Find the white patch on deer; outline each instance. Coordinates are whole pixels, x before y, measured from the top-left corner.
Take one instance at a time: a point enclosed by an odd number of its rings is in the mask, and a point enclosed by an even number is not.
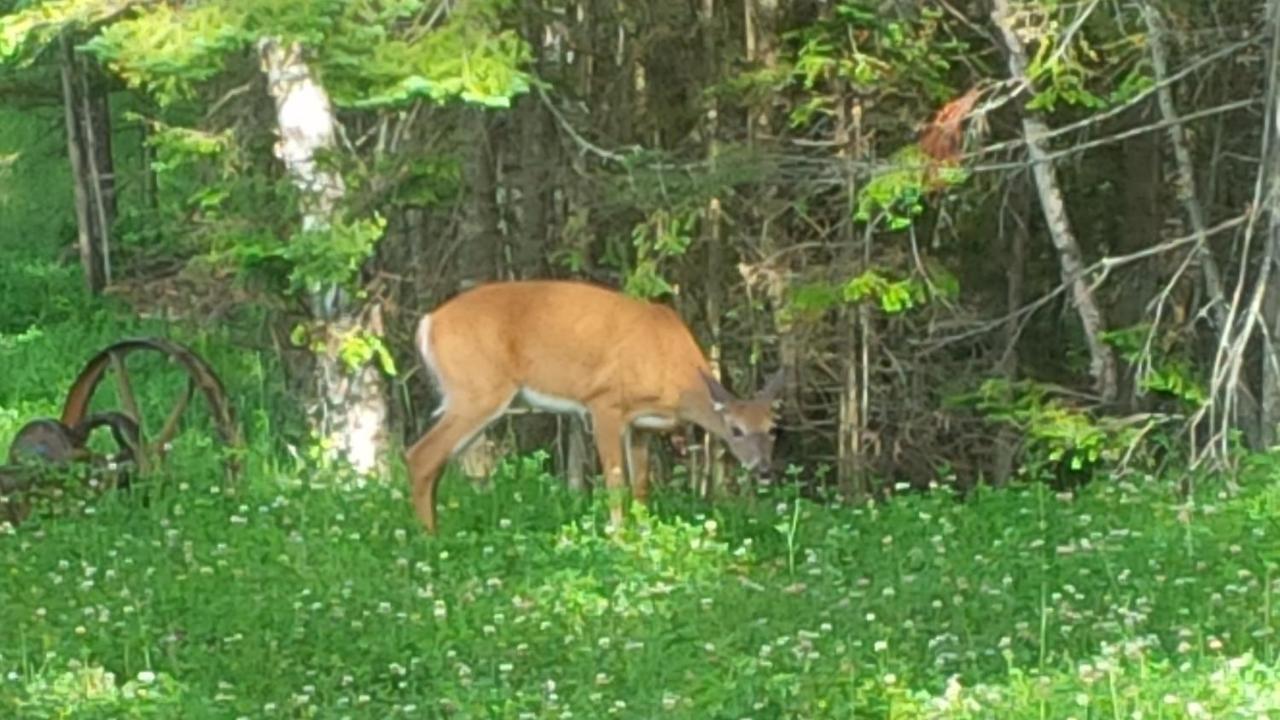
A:
[[[448,397],[444,385],[441,381],[430,343],[431,315],[426,313],[419,322],[415,334],[415,345],[432,383],[441,396],[441,402],[432,414],[432,419],[437,419],[446,411],[448,404]]]
[[[673,418],[661,415],[640,415],[633,420],[631,424],[636,427],[645,429],[662,430],[670,430],[676,427],[677,423]]]
[[[574,400],[540,392],[526,386],[521,388],[520,395],[529,405],[537,409],[553,413],[586,415],[588,409],[582,404]]]

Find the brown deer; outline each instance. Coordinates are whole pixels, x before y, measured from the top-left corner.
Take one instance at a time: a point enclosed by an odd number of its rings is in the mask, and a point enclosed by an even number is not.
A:
[[[574,281],[524,281],[484,284],[457,295],[418,321],[415,346],[442,395],[436,423],[405,453],[417,515],[430,533],[437,532],[437,485],[445,465],[488,425],[500,417],[519,394],[529,405],[552,412],[589,414],[610,500],[611,522],[616,528],[622,524],[623,458],[627,459],[633,497],[643,503],[648,498],[648,447],[633,436],[633,429],[670,431],[682,422],[694,423],[723,439],[742,465],[761,476],[768,472],[773,448],[774,408],[785,374],[780,369],[753,399],[737,400],[712,376],[708,362],[688,328],[671,308],[634,299],[609,289]]]

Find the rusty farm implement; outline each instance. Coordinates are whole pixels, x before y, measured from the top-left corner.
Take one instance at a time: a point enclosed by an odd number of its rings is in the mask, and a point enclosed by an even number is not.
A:
[[[127,486],[132,478],[161,467],[197,392],[203,396],[217,439],[228,449],[239,449],[241,442],[239,428],[221,380],[206,361],[190,348],[168,339],[145,337],[121,340],[95,354],[82,369],[66,395],[60,418],[38,418],[27,423],[16,433],[9,448],[7,464],[0,466],[0,520],[17,525],[31,513],[31,499],[45,491],[57,491],[66,477],[78,477],[92,487],[104,490]],[[163,419],[145,417],[128,363],[153,367],[158,363],[144,356],[157,355],[164,366],[186,374],[185,391],[179,392]],[[115,387],[116,409],[95,409],[94,399],[108,377]],[[232,478],[237,472],[238,454],[229,451],[223,460],[226,473]],[[96,449],[90,439],[105,433],[107,449]]]

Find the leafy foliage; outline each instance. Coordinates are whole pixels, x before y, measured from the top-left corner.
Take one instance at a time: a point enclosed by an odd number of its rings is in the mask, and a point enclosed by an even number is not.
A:
[[[51,0],[24,5],[16,12],[0,15],[0,63],[29,64],[43,47],[65,29],[85,26],[100,22],[118,14],[135,4],[129,0]]]
[[[1131,23],[1142,25],[1138,17],[1123,18],[1090,16],[1081,16],[1067,4],[1058,2],[1017,4],[1013,21],[1019,34],[1035,46],[1026,71],[1036,89],[1027,104],[1027,108],[1051,111],[1063,106],[1095,110],[1122,105],[1153,85],[1142,35],[1122,30]],[[1128,12],[1141,12],[1141,8],[1126,8]]]
[[[181,713],[184,705],[183,688],[169,674],[144,671],[121,684],[113,673],[99,666],[86,666],[74,659],[67,662],[67,671],[36,675],[23,684],[12,702],[12,707],[23,717],[55,717],[79,720],[95,718],[166,718]]]
[[[519,69],[529,58],[528,48],[515,32],[499,29],[495,3],[471,2],[460,4],[448,23],[432,32],[411,34],[406,39],[367,37],[371,33],[380,34],[389,18],[373,18],[366,24],[353,21],[352,28],[363,28],[340,39],[326,60],[326,78],[331,82],[336,103],[364,108],[401,106],[419,97],[440,103],[455,99],[490,107],[509,107],[513,98],[530,90],[529,77]],[[376,4],[364,2],[348,11],[361,21]],[[422,11],[418,3],[404,3],[396,8],[405,17]]]
[[[247,51],[261,39],[275,36],[304,43],[309,61],[338,105],[391,114],[419,98],[439,103],[455,100],[502,108],[530,86],[522,66],[529,54],[521,38],[500,26],[506,0],[478,0],[447,8],[423,1],[328,0],[318,3],[220,1],[180,7],[169,4],[139,4],[128,13],[115,14],[123,8],[87,0],[37,4],[2,21],[6,47],[15,50],[49,41],[61,28],[109,18],[82,47],[102,60],[131,87],[147,92],[162,114],[145,119],[153,131],[147,139],[156,150],[155,172],[180,194],[165,208],[170,234],[190,235],[194,229],[218,251],[212,257],[234,261],[251,270],[285,273],[287,288],[298,289],[323,283],[352,284],[380,238],[384,220],[353,207],[323,232],[289,231],[274,221],[264,233],[262,220],[281,216],[275,203],[292,197],[283,183],[273,180],[270,163],[241,151],[260,149],[273,128],[262,124],[212,129],[192,122],[192,110],[216,82],[239,78],[258,69],[245,62]],[[457,187],[457,165],[442,157],[405,158],[412,170],[403,173],[398,165],[338,160],[333,166],[352,175],[352,187],[392,185],[399,198],[441,198]],[[270,240],[272,234],[292,235],[286,244]]]
[[[61,121],[59,109],[40,109],[18,110],[0,109],[0,229],[0,252],[12,252],[6,259],[11,272],[0,274],[0,295],[7,297],[23,297],[24,276],[34,278],[61,271],[44,263],[57,252],[60,241],[69,242],[75,233],[74,218],[69,212],[50,211],[54,208],[70,206],[72,198],[69,171],[62,159],[60,138],[47,129]],[[40,309],[29,305],[12,308],[26,314]],[[45,242],[16,245],[30,238],[41,238]],[[54,302],[50,293],[36,293]]]
[[[180,100],[192,100],[199,85],[224,72],[226,56],[249,45],[255,35],[244,7],[234,3],[205,3],[179,8],[161,2],[148,7],[147,11],[107,25],[99,34],[84,45],[86,50],[96,55],[132,87],[145,90],[163,107]]]
[[[939,268],[933,268],[934,276],[926,280],[916,277],[893,279],[876,269],[870,269],[839,284],[812,282],[796,287],[791,294],[789,312],[801,314],[821,313],[841,303],[872,303],[889,316],[906,312],[934,300],[955,298],[959,291],[958,279]]]
[[[1055,396],[1054,389],[1045,384],[1029,381],[1011,383],[1004,379],[989,379],[974,392],[956,394],[948,400],[952,405],[973,407],[989,419],[1015,427],[1025,435],[1021,473],[1034,479],[1074,483],[1117,468],[1125,461],[1141,462],[1149,458],[1158,438],[1147,436],[1157,419],[1146,419],[1141,423],[1110,416],[1095,417]]]
[[[296,289],[315,284],[344,284],[355,278],[362,264],[372,253],[385,228],[385,220],[379,217],[349,221],[339,221],[321,229],[301,230],[283,244],[271,251],[288,262],[291,268],[291,279]]]
[[[913,144],[898,150],[889,160],[886,168],[877,170],[866,185],[859,189],[854,217],[861,222],[870,222],[883,218],[890,230],[905,230],[924,210],[924,200],[927,193],[938,188],[959,185],[968,179],[970,173],[962,168],[932,163],[918,145]]]
[[[1207,391],[1202,381],[1196,378],[1194,369],[1187,359],[1165,354],[1160,347],[1147,348],[1147,340],[1151,328],[1147,323],[1126,328],[1116,329],[1102,334],[1101,339],[1114,347],[1125,361],[1140,368],[1139,386],[1144,390],[1158,393],[1178,400],[1186,407],[1193,410],[1207,400]]]
[[[634,263],[624,282],[624,292],[641,298],[653,298],[673,293],[676,289],[661,275],[664,265],[684,255],[692,244],[697,218],[694,213],[675,214],[664,210],[657,210],[633,229],[632,242],[635,252]]]
[[[307,347],[317,354],[323,354],[326,350],[326,343],[332,341],[332,334],[337,333],[337,356],[349,369],[355,370],[371,362],[376,362],[383,372],[390,376],[396,375],[396,365],[393,357],[381,338],[360,328],[343,328],[325,327],[318,323],[296,325],[290,334],[290,340],[293,345],[299,347]]]
[[[925,8],[912,20],[900,20],[886,15],[875,4],[858,0],[843,0],[835,3],[830,17],[789,33],[786,38],[794,49],[791,64],[795,78],[805,98],[789,115],[792,126],[805,125],[835,112],[835,104],[843,94],[836,91],[838,85],[847,85],[850,92],[871,94],[891,87],[936,100],[943,100],[953,91],[944,78],[951,65],[949,58],[965,51],[964,44],[940,36],[941,11]]]

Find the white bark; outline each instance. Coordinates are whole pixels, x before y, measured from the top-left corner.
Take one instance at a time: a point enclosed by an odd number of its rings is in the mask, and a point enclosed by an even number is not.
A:
[[[371,362],[351,371],[338,354],[345,337],[361,329],[359,310],[339,287],[314,286],[310,288],[309,307],[322,330],[324,350],[316,355],[317,398],[312,414],[313,427],[332,456],[346,461],[361,475],[382,469],[386,436],[387,405],[383,379]],[[269,92],[275,102],[279,137],[275,150],[301,195],[302,228],[308,231],[323,230],[331,225],[346,188],[340,175],[316,162],[318,154],[334,149],[336,142],[335,117],[326,91],[313,77],[297,42],[286,47],[272,37],[259,42],[261,67],[267,78]]]
[[[1023,132],[1045,219],[1058,255],[1062,280],[1069,287],[1083,329],[1090,354],[1090,369],[1097,391],[1105,402],[1115,398],[1117,372],[1114,354],[1100,337],[1104,329],[1102,314],[1085,277],[1082,253],[1071,226],[1056,173],[1043,139],[1049,135],[1048,128],[1035,113],[1024,110],[1022,116]],[[1010,24],[1011,13],[1008,0],[993,0],[992,17],[1006,44],[1010,77],[1021,85],[1029,86],[1026,52],[1021,40]]]
[[[262,68],[267,76],[268,90],[275,102],[280,139],[274,147],[276,155],[285,165],[303,197],[303,230],[321,229],[328,226],[333,218],[334,209],[345,193],[345,186],[340,175],[317,165],[315,157],[318,153],[332,149],[336,144],[335,122],[331,105],[326,92],[313,77],[302,56],[299,44],[295,43],[286,48],[273,38],[261,40],[259,47]]]

